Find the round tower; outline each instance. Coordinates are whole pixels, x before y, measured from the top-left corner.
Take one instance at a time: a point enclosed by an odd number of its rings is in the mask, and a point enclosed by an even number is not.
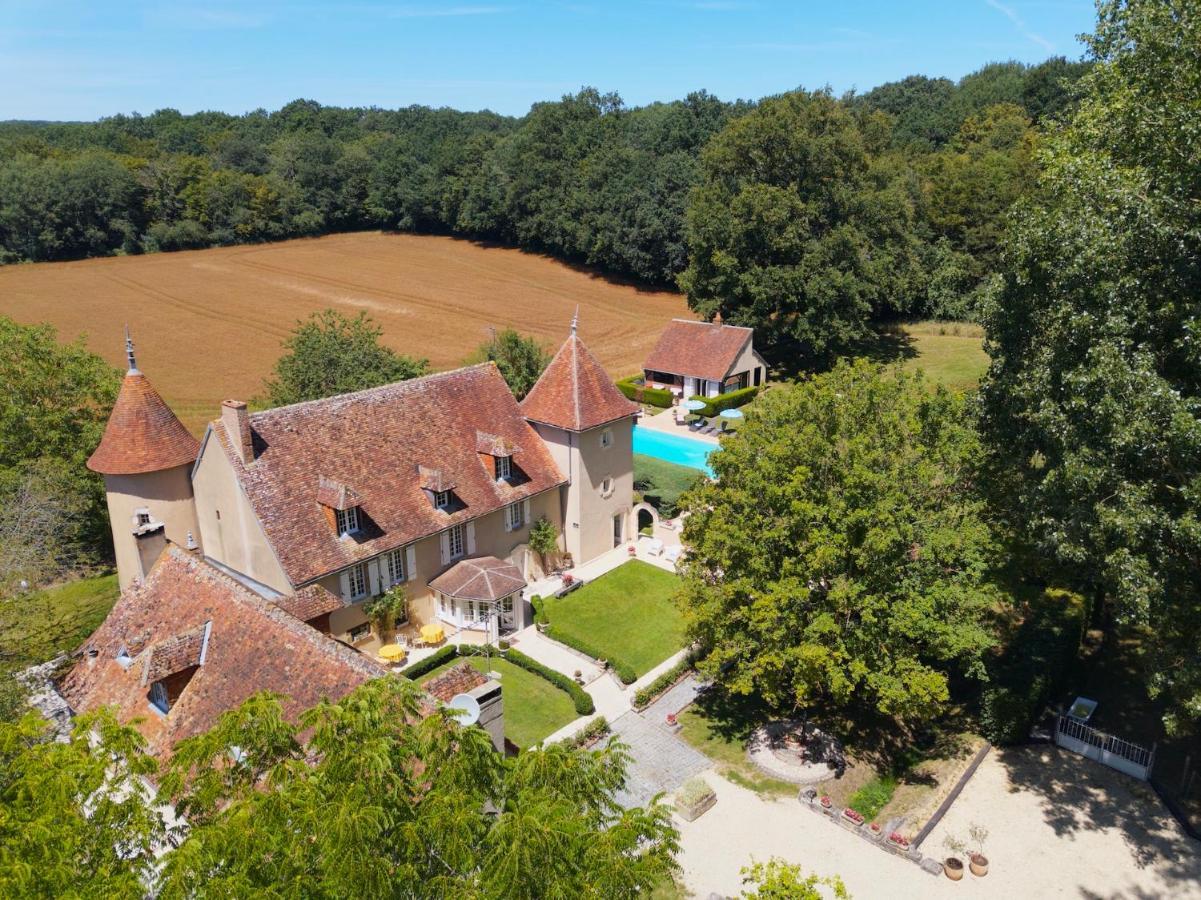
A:
[[[100,443],[87,462],[88,469],[103,475],[121,590],[146,576],[169,540],[184,547],[195,548],[198,531],[190,472],[200,445],[181,423],[136,364],[132,340],[126,328],[127,371]]]

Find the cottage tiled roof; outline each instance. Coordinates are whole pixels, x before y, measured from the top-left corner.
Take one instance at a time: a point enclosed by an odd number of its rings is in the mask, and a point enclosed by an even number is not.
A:
[[[564,343],[521,404],[521,411],[529,420],[572,431],[584,431],[637,413],[638,408],[619,391],[600,363],[573,332]]]
[[[735,326],[678,319],[674,319],[663,331],[656,345],[644,364],[644,369],[648,370],[720,381],[728,375],[747,344],[753,337],[753,329]]]
[[[137,474],[164,470],[194,462],[199,445],[198,440],[190,434],[143,374],[135,369],[126,374],[100,443],[87,461],[88,468],[98,473],[112,475]]]
[[[433,492],[452,491],[456,486],[455,479],[450,474],[439,469],[418,465],[417,470],[418,483],[421,488]]]
[[[338,481],[320,475],[318,484],[317,499],[318,503],[329,508],[343,511],[361,505],[361,497],[350,487]]]
[[[486,556],[462,560],[432,580],[428,585],[436,591],[460,599],[495,601],[524,589],[527,583],[517,567],[491,556]]]
[[[255,692],[269,690],[285,695],[284,708],[290,719],[325,698],[338,699],[360,684],[383,673],[383,669],[364,656],[313,629],[202,560],[176,547],[170,547],[146,579],[123,593],[103,624],[83,645],[80,659],[62,683],[62,693],[74,711],[83,712],[105,705],[115,706],[122,721],[141,720],[137,725],[155,755],[166,756],[179,741],[208,730],[223,712],[235,707]],[[181,663],[195,659],[196,638],[211,621],[203,660],[166,715],[157,714],[149,705],[147,685]],[[140,643],[143,647],[126,669],[115,659],[119,651]]]
[[[441,702],[447,703],[457,694],[469,692],[487,683],[489,679],[467,661],[462,661],[424,684],[425,691]]]
[[[339,596],[334,594],[319,584],[311,584],[296,591],[295,593],[274,598],[272,602],[281,609],[301,621],[307,621],[344,607],[347,603]]]
[[[359,392],[255,413],[248,419],[259,451],[251,464],[243,464],[220,420],[209,427],[229,461],[291,584],[303,585],[353,564],[558,486],[565,481],[542,442],[527,423],[494,363],[486,363]],[[351,538],[338,538],[315,499],[313,487],[323,473],[336,473],[339,480],[352,485],[360,498],[360,531]],[[483,430],[525,448],[510,480],[497,480],[476,452],[477,432]],[[436,510],[421,487],[434,484],[453,484],[457,505],[451,510]],[[427,481],[421,470],[437,470],[438,481]]]

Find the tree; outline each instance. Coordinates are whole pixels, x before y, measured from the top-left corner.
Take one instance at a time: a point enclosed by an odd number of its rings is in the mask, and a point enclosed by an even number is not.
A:
[[[44,583],[98,556],[98,548],[90,545],[88,495],[79,489],[78,478],[58,462],[47,458],[15,469],[0,470],[0,602],[24,585],[32,586]]]
[[[1201,116],[1196,100],[1201,68],[1194,48],[1201,46],[1201,1],[1130,1],[1100,3],[1097,30],[1088,40],[1095,64],[1081,82],[1083,94],[1068,127],[1049,138],[1036,197],[1021,205],[1008,245],[1000,294],[985,322],[991,365],[982,390],[982,426],[992,483],[1014,521],[1050,562],[1106,603],[1119,622],[1148,626],[1155,637],[1145,645],[1148,689],[1165,703],[1169,730],[1188,731],[1201,719],[1201,569],[1201,350],[1195,337],[1201,327],[1201,163],[1196,152]]]
[[[58,343],[55,330],[49,325],[22,325],[0,315],[0,381],[4,386],[4,396],[0,403],[0,492],[30,491],[52,499],[54,509],[65,514],[59,524],[71,526],[60,534],[64,551],[75,548],[81,551],[78,560],[83,563],[108,554],[111,544],[102,479],[86,469],[86,459],[98,445],[121,383],[118,372],[86,348],[82,338],[68,344]],[[45,577],[59,573],[58,568],[42,572]]]
[[[523,336],[513,329],[505,329],[499,332],[493,331],[490,339],[479,347],[478,354],[482,359],[496,363],[499,370],[516,399],[520,401],[528,394],[551,359],[551,355],[535,338]]]
[[[180,744],[161,785],[175,798],[191,827],[186,841],[163,861],[162,897],[278,895],[513,898],[560,897],[638,897],[674,871],[677,836],[666,805],[622,810],[611,795],[624,780],[627,755],[614,743],[599,751],[570,750],[560,745],[525,752],[510,761],[494,751],[486,731],[461,727],[445,709],[421,719],[419,687],[406,679],[380,678],[363,685],[337,703],[322,703],[292,725],[284,720],[278,698],[261,695],[223,716],[211,732]],[[305,749],[298,740],[301,733],[312,733]]]
[[[686,219],[691,262],[678,281],[687,294],[690,308],[708,318],[720,310],[726,322],[754,327],[766,344],[794,343],[808,361],[824,361],[839,348],[865,336],[872,316],[905,308],[915,290],[916,244],[911,233],[912,201],[905,182],[886,159],[876,166],[854,115],[828,94],[799,91],[763,101],[755,111],[733,121],[706,146],[701,158],[703,181],[692,195]]]
[[[407,595],[403,585],[394,585],[382,594],[367,601],[363,606],[364,613],[370,621],[382,643],[388,643],[394,638],[396,622],[403,617],[407,608]]]
[[[682,595],[692,636],[710,651],[702,668],[733,694],[756,695],[784,714],[821,703],[831,710],[868,711],[917,721],[930,717],[947,703],[951,676],[984,677],[984,655],[994,642],[989,623],[996,597],[987,580],[995,553],[994,540],[972,481],[979,448],[963,399],[913,374],[883,370],[859,360],[795,386],[768,391],[749,410],[745,424],[709,458],[717,478],[688,494]]]
[[[558,531],[554,525],[543,516],[531,525],[528,542],[531,550],[539,554],[544,572],[549,570],[548,561],[550,556],[558,552],[559,548],[558,541]]]
[[[754,885],[755,891],[744,891],[741,897],[762,900],[827,900],[831,898],[838,900],[849,900],[850,895],[839,877],[821,878],[815,875],[803,876],[800,867],[774,858],[767,863],[757,862],[742,870],[744,884]]]
[[[333,309],[325,309],[300,322],[283,345],[286,352],[276,363],[274,378],[266,381],[267,400],[273,407],[337,395],[422,376],[428,372],[428,362],[401,355],[379,343],[382,330],[363,312],[352,319]]]
[[[77,718],[70,740],[62,744],[49,738],[45,721],[34,711],[15,723],[0,722],[0,894],[10,897],[80,896],[85,897],[133,897],[146,895],[146,883],[153,871],[154,853],[167,834],[158,808],[149,802],[143,780],[156,772],[156,763],[146,754],[143,738],[132,728],[119,725],[108,711],[102,711]]]

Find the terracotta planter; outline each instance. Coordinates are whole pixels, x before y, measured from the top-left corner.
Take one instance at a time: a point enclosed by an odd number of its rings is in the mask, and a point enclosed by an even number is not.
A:
[[[958,881],[962,879],[964,874],[963,862],[954,856],[944,859],[943,866],[944,873],[949,880]]]
[[[987,875],[989,867],[989,862],[987,858],[981,854],[970,854],[969,861],[969,866],[973,875],[980,877]]]

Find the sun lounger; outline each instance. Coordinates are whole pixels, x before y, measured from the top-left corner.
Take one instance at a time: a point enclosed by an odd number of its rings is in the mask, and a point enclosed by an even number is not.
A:
[[[672,545],[674,546],[667,547],[662,554],[663,559],[669,562],[675,563],[680,557],[682,553],[682,547],[678,545]]]
[[[664,548],[664,542],[660,539],[653,539],[648,542],[647,548],[650,555],[662,555]]]

